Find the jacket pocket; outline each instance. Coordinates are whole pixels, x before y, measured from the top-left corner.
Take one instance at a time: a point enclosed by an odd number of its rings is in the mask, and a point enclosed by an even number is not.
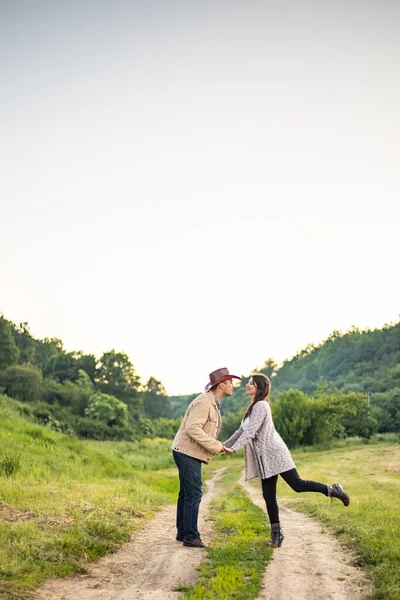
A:
[[[262,478],[265,478],[266,474],[266,470],[264,464],[263,458],[262,457],[260,453],[258,456]]]

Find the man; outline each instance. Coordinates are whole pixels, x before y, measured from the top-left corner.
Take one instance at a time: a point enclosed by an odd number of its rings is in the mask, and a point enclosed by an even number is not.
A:
[[[225,447],[217,439],[221,426],[221,417],[220,408],[223,398],[233,394],[233,378],[240,379],[240,377],[230,374],[228,368],[220,368],[209,374],[210,382],[205,386],[205,391],[193,400],[187,409],[173,443],[172,447],[174,459],[179,471],[180,489],[177,504],[177,515],[176,520],[177,532],[176,541],[182,541],[184,546],[199,548],[204,548],[198,529],[198,519],[199,507],[202,495],[202,475],[201,468],[203,463],[207,464],[218,453],[228,454],[232,453],[231,449]]]

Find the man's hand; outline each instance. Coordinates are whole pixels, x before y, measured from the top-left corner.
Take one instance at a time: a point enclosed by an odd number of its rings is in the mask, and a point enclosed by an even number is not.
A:
[[[234,451],[232,449],[225,446],[223,446],[222,450],[219,452],[226,456],[230,454],[234,453]]]

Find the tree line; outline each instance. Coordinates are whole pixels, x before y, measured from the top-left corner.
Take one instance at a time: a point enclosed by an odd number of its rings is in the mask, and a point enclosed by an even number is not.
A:
[[[27,322],[17,325],[0,315],[0,391],[18,403],[19,410],[42,424],[83,437],[99,439],[136,439],[142,437],[173,437],[187,406],[197,394],[168,397],[162,382],[152,376],[144,384],[126,353],[110,350],[103,353],[100,358],[81,352],[67,352],[59,338],[36,339],[31,333]],[[268,375],[272,383],[271,402],[276,427],[290,446],[328,443],[336,438],[356,435],[368,438],[376,432],[400,432],[400,323],[386,325],[381,329],[362,331],[354,327],[344,333],[335,331],[319,345],[309,345],[279,366],[271,357],[254,370]],[[244,385],[251,373],[243,376],[232,397],[224,400],[222,408],[224,417],[221,439],[229,436],[239,425],[248,402]]]
[[[271,400],[275,426],[290,446],[328,443],[334,439],[349,436],[360,436],[367,439],[375,433],[400,432],[400,323],[391,323],[374,330],[352,327],[344,333],[336,330],[318,345],[309,345],[279,366],[273,358],[267,359],[261,367],[256,367],[250,372],[262,372],[271,379]],[[221,439],[228,437],[239,425],[249,400],[245,393],[245,384],[251,373],[243,376],[232,397],[224,399],[222,408],[224,415]],[[173,407],[175,416],[181,415],[191,397],[183,397],[180,409],[176,399]]]
[[[132,439],[148,436],[170,437],[175,431],[175,422],[171,418],[171,406],[163,384],[153,376],[143,385],[127,353],[112,349],[101,354],[101,358],[78,351],[67,352],[59,338],[36,339],[31,333],[27,323],[16,324],[0,315],[0,392],[20,403],[18,408],[25,414],[50,427],[84,437],[99,439]]]

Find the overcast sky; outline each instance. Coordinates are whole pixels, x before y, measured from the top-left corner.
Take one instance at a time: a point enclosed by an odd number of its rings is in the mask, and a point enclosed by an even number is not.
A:
[[[400,151],[400,3],[395,0],[334,1],[124,0],[0,0],[0,165],[0,312],[15,322],[28,321],[35,337],[61,337],[67,349],[100,354],[112,348],[127,351],[143,381],[151,375],[161,379],[170,394],[200,391],[208,381],[208,372],[226,365],[235,374],[247,373],[270,356],[282,362],[310,343],[319,343],[335,329],[346,331],[351,325],[377,327],[398,319],[400,311],[399,245]]]

